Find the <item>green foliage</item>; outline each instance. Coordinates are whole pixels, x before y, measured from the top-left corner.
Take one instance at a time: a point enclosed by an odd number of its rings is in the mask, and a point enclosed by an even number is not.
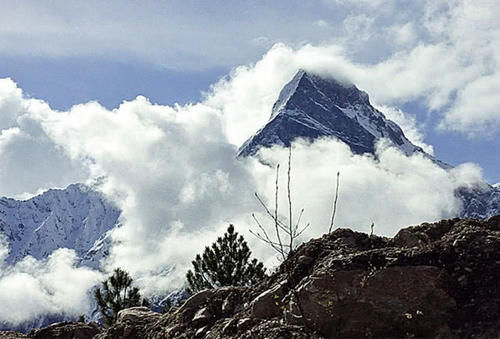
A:
[[[132,279],[128,273],[120,268],[116,268],[112,276],[102,282],[101,287],[96,289],[94,296],[99,308],[99,310],[105,319],[106,326],[110,326],[116,322],[118,312],[123,309],[135,306],[148,306],[149,302],[145,299],[142,299],[138,288],[132,286]]]
[[[169,298],[169,299],[166,300],[165,305],[163,309],[162,313],[168,313],[170,310],[178,308],[184,301],[183,299],[182,301],[176,300],[173,301],[173,300]]]
[[[249,286],[254,284],[263,279],[266,275],[263,263],[254,258],[250,261],[251,252],[244,238],[234,231],[234,226],[230,225],[223,237],[219,237],[210,247],[206,247],[202,255],[197,255],[194,261],[192,261],[193,269],[188,271],[186,275],[188,283],[188,292],[191,294],[204,289],[210,289],[225,286]]]

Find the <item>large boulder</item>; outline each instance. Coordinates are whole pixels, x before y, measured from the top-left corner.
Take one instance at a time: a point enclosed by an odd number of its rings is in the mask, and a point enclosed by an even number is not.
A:
[[[251,315],[256,318],[267,319],[275,317],[279,315],[283,312],[283,307],[282,300],[284,296],[285,287],[287,282],[286,280],[282,282],[258,295],[251,303]]]
[[[21,339],[28,338],[25,334],[17,332],[11,331],[0,331],[0,339]]]
[[[29,338],[40,339],[91,339],[100,332],[100,330],[96,323],[70,322],[62,322],[60,323],[56,323],[44,328],[31,331],[29,334]]]
[[[306,278],[291,295],[290,302],[296,303],[296,307],[288,307],[288,319],[315,329],[327,337],[331,338],[381,337],[403,337],[410,333],[424,337],[434,337],[440,335],[450,336],[450,330],[447,324],[456,308],[454,300],[444,289],[446,273],[441,269],[430,266],[407,266],[405,267],[393,267],[378,271],[371,274],[364,270],[338,271],[328,274],[319,274]]]
[[[149,327],[154,325],[161,317],[160,313],[150,311],[147,307],[133,307],[119,311],[116,323],[106,331],[96,336],[95,339],[127,339],[146,338],[146,333]]]

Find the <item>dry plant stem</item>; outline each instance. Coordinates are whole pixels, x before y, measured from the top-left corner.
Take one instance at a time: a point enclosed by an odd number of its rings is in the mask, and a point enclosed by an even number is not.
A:
[[[276,243],[271,240],[264,228],[260,223],[254,214],[252,214],[252,216],[254,220],[263,233],[263,237],[260,233],[256,233],[251,230],[249,230],[251,234],[252,234],[261,240],[268,244],[275,250],[279,253],[281,253],[281,248],[280,250],[279,244]]]
[[[297,222],[294,228],[294,232],[297,233],[300,223],[304,210],[305,209],[301,209],[301,210],[298,217]]]
[[[293,212],[291,188],[291,149],[290,147],[288,158],[287,185],[288,211],[289,222],[280,220],[278,208],[279,208],[279,171],[280,165],[276,165],[275,192],[274,210],[269,208],[262,199],[256,192],[254,193],[256,198],[265,211],[267,216],[273,221],[276,239],[271,239],[270,234],[266,231],[264,227],[254,214],[251,215],[260,231],[256,232],[249,230],[252,234],[272,247],[282,258],[284,262],[294,250],[295,240],[311,225],[308,224],[301,228],[300,224],[304,209],[301,210],[297,219],[296,224],[293,223]],[[287,235],[289,238],[285,239]]]
[[[283,260],[287,259],[285,253],[281,239],[279,228],[278,209],[278,204],[279,184],[279,163],[276,167],[276,171],[275,190],[275,215],[274,213],[275,228],[277,239],[280,247]]]
[[[333,210],[332,214],[331,221],[328,233],[331,233],[332,230],[334,225],[334,221],[336,213],[338,197],[339,188],[339,184],[340,172],[337,172],[336,187],[335,196],[333,206]]]
[[[290,243],[289,247],[291,252],[293,250],[293,246],[294,236],[292,236],[294,233],[292,218],[292,209],[291,188],[291,162],[292,148],[291,144],[289,148],[288,161],[287,183],[287,189],[289,208],[289,225]]]
[[[276,221],[275,217],[273,214],[267,207],[263,201],[258,194],[258,193],[255,192],[254,194],[259,203],[261,204],[266,212],[267,215],[274,221]],[[288,234],[288,230],[283,222],[281,222],[278,218],[278,225],[284,232]]]

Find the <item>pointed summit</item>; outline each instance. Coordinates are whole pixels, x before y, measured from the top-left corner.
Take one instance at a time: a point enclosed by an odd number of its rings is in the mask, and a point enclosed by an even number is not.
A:
[[[344,83],[332,78],[330,79],[322,77],[313,73],[309,73],[302,69],[300,69],[289,83],[287,83],[281,91],[279,96],[272,109],[271,119],[280,111],[286,107],[293,110],[294,104],[298,104],[292,98],[296,99],[298,94],[307,95],[312,93],[320,88],[330,90],[324,93],[326,96],[331,95],[332,99],[336,100],[338,104],[344,104],[350,101],[357,101],[369,103],[368,100],[368,95],[358,89],[352,83]]]
[[[381,138],[386,138],[408,155],[416,151],[423,152],[420,147],[413,145],[404,135],[398,125],[388,119],[370,104],[368,94],[360,90],[353,84],[301,70],[299,70],[290,82],[285,85],[273,107],[270,119],[267,124],[243,144],[238,152],[238,156],[246,156],[255,154],[260,147],[269,147],[276,144],[287,146],[296,138],[300,137],[312,140],[326,136],[333,136],[348,144],[354,153],[375,153],[375,142]]]

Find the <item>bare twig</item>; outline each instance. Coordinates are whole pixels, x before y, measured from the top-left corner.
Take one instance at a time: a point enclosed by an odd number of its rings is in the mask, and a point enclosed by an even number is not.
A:
[[[305,209],[301,209],[301,210],[298,217],[297,222],[295,226],[294,232],[296,233],[300,224],[301,218],[303,214],[304,210]]]
[[[274,213],[275,228],[276,234],[283,258],[283,260],[286,260],[286,256],[285,253],[281,239],[279,228],[278,210],[278,206],[279,182],[279,163],[276,167],[276,171],[275,190],[275,215]]]
[[[292,215],[292,209],[291,188],[291,163],[292,147],[291,144],[289,148],[288,161],[287,183],[287,191],[289,207],[289,222],[290,246],[289,246],[292,251],[293,249],[293,244],[294,238],[293,234],[294,232],[293,228]]]
[[[252,214],[252,216],[254,219],[254,220],[263,233],[265,237],[269,242],[273,243],[275,243],[271,241],[270,238],[265,229],[254,214]],[[276,245],[279,245],[277,242]],[[259,234],[258,232],[257,234]]]
[[[281,253],[281,251],[279,247],[278,247],[276,243],[272,242],[272,241],[267,239],[259,233],[254,232],[251,230],[249,230],[251,234],[252,234],[260,240],[264,242],[265,243],[269,244],[273,249],[279,253]]]
[[[263,201],[258,194],[258,193],[255,192],[254,194],[259,203],[261,204],[266,212],[267,215],[274,221],[276,220],[274,215],[272,213],[267,207]],[[288,234],[288,230],[284,223],[280,220],[278,218],[278,224],[279,226],[284,232]]]
[[[254,219],[254,220],[263,233],[264,235],[265,236],[261,236],[258,232],[256,233],[251,230],[250,231],[252,234],[256,236],[260,239],[269,244],[278,252],[282,251],[281,250],[281,248],[276,246],[279,244],[276,244],[272,241],[271,240],[267,233],[265,229],[260,223],[259,221],[253,213],[252,216]]]
[[[310,223],[309,223],[305,226],[304,227],[304,228],[295,234],[295,238],[298,238],[310,225]]]
[[[268,244],[281,255],[284,262],[295,249],[297,238],[309,227],[308,223],[304,228],[300,225],[304,211],[302,208],[298,214],[296,222],[294,225],[293,212],[293,205],[291,187],[292,150],[290,146],[288,156],[287,185],[288,211],[288,220],[284,221],[280,219],[279,210],[279,173],[280,165],[276,165],[274,208],[269,208],[259,194],[255,192],[255,196],[259,203],[264,209],[266,216],[272,220],[274,225],[275,237],[271,238],[270,235],[254,214],[252,216],[260,232],[249,231],[254,235],[261,240]]]
[[[332,214],[331,221],[328,233],[331,233],[332,229],[334,225],[334,221],[336,213],[338,197],[339,188],[339,184],[340,172],[337,172],[336,188],[335,192],[335,196],[333,206],[333,210]]]

